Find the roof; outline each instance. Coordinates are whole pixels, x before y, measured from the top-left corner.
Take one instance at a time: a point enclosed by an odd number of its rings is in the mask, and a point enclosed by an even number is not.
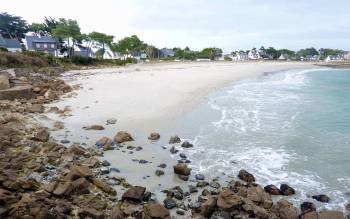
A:
[[[20,42],[16,39],[3,38],[0,34],[0,47],[11,48],[21,48],[21,46]]]
[[[58,43],[58,40],[50,36],[44,36],[30,35],[32,36],[27,36],[25,37],[27,44],[28,49],[33,49],[33,43]]]

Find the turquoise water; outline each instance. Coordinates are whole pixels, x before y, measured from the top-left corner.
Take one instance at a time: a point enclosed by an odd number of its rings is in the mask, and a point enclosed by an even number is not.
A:
[[[290,198],[291,202],[299,203],[306,200],[311,200],[309,195],[326,194],[330,196],[331,202],[327,204],[316,203],[319,208],[344,209],[344,205],[350,201],[350,70],[317,69],[319,70],[289,71],[267,74],[254,79],[241,81],[215,93],[209,99],[208,103],[204,104],[183,118],[178,123],[178,133],[194,141],[195,147],[188,152],[191,159],[193,169],[197,172],[201,172],[214,176],[226,177],[230,175],[236,175],[239,169],[244,168],[254,173],[261,184],[275,184],[288,183],[297,190],[297,195]]]

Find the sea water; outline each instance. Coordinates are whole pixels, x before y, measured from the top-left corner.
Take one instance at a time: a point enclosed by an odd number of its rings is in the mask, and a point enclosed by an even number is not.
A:
[[[204,104],[178,121],[177,129],[178,133],[193,141],[194,147],[186,151],[192,162],[191,166],[195,172],[200,172],[214,177],[235,176],[243,168],[253,173],[261,185],[286,183],[296,189],[297,194],[288,199],[297,205],[304,201],[312,201],[316,203],[318,208],[339,209],[343,210],[345,205],[350,202],[350,70],[326,69],[314,69],[310,70],[287,71],[275,73],[266,73],[257,78],[240,81],[211,95],[208,102]],[[331,202],[326,204],[318,203],[309,196],[323,194],[329,195]]]

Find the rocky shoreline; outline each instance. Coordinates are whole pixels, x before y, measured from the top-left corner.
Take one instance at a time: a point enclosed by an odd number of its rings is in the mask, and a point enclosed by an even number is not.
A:
[[[131,185],[125,178],[110,176],[110,172],[119,172],[111,167],[108,161],[102,159],[104,151],[121,149],[132,151],[142,150],[142,147],[134,147],[127,144],[134,139],[132,135],[124,131],[120,131],[112,138],[105,137],[97,140],[96,145],[89,147],[83,145],[75,144],[65,147],[64,142],[56,143],[50,137],[50,129],[42,127],[31,118],[31,113],[39,114],[48,111],[54,112],[64,116],[70,114],[69,109],[61,109],[55,108],[45,109],[44,105],[58,99],[64,95],[72,95],[73,88],[68,85],[56,75],[50,76],[35,73],[22,75],[20,79],[27,82],[32,88],[30,98],[26,99],[0,100],[0,148],[1,152],[0,161],[0,218],[111,218],[115,219],[132,218],[208,218],[216,219],[223,218],[300,218],[309,219],[344,218],[343,212],[333,211],[325,211],[317,212],[315,205],[311,202],[305,202],[297,207],[283,198],[273,202],[273,197],[283,197],[292,196],[296,191],[287,184],[261,186],[256,181],[254,175],[244,170],[240,170],[236,178],[224,185],[217,180],[206,181],[206,176],[199,174],[191,174],[190,162],[186,156],[185,149],[196,146],[176,136],[171,137],[169,141],[171,147],[168,153],[179,154],[180,159],[173,168],[174,174],[180,179],[186,182],[186,186],[177,186],[162,191],[167,197],[163,200],[159,200],[149,191],[145,185]],[[153,171],[156,177],[163,177],[167,164],[162,163]],[[325,194],[312,196],[315,201],[327,202],[331,201]],[[162,136],[158,133],[151,133],[148,140],[156,141]],[[104,126],[92,125],[84,128],[91,130],[101,130]],[[64,124],[56,123],[55,128],[60,129]],[[183,153],[178,152],[179,147],[184,149]],[[124,192],[117,195],[121,187]],[[138,162],[147,162],[145,159]]]

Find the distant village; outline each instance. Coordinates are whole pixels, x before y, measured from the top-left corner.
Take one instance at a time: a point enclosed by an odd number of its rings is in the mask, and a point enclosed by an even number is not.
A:
[[[222,60],[229,61],[270,60],[291,61],[289,60],[302,61],[315,61],[338,62],[350,60],[350,52],[334,49],[322,49],[317,50],[313,47],[294,51],[286,49],[276,49],[272,47],[266,48],[262,46],[258,49],[256,48],[246,51],[242,50],[234,51],[229,54],[223,54],[222,49],[214,47],[206,48],[200,51],[194,51],[187,47],[183,49],[179,48],[165,48],[159,49],[142,41],[135,35],[121,39],[117,42],[113,41],[114,37],[103,33],[95,32],[84,34],[80,32],[79,23],[73,20],[46,18],[44,23],[34,23],[29,25],[20,17],[10,15],[6,13],[0,13],[0,18],[9,23],[0,22],[0,50],[15,53],[19,53],[27,51],[38,52],[53,56],[58,58],[73,57],[82,57],[96,59],[118,59],[123,60],[131,58],[138,61],[161,60],[170,60],[179,61],[183,60],[202,61]]]

